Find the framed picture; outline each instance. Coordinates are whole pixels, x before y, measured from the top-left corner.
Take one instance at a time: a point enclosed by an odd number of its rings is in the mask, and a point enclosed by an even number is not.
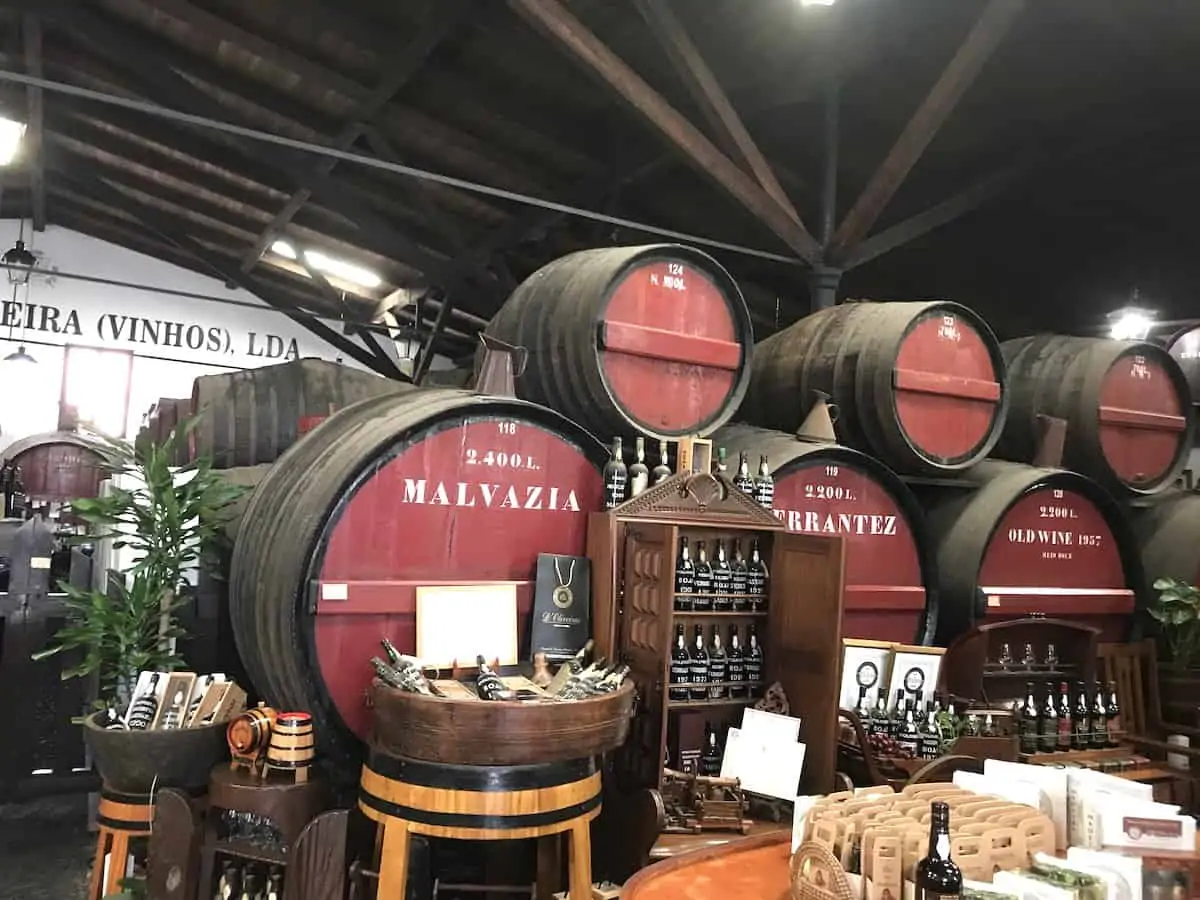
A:
[[[885,691],[889,682],[894,643],[850,638],[843,638],[842,676],[839,696],[840,708],[855,709],[864,690],[869,703],[873,709],[880,691]]]
[[[894,645],[893,655],[888,694],[888,706],[889,712],[895,709],[898,692],[906,699],[920,700],[922,704],[932,698],[937,686],[941,663],[946,648],[905,645]]]

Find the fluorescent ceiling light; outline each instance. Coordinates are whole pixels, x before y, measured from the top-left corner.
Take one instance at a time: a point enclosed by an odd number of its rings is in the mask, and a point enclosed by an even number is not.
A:
[[[1154,323],[1154,318],[1152,314],[1146,311],[1134,309],[1125,309],[1116,314],[1111,329],[1111,337],[1116,340],[1141,340],[1145,339]]]
[[[832,6],[837,0],[800,0],[801,6]]]
[[[317,250],[304,250],[304,260],[308,265],[324,274],[370,289],[379,287],[382,283],[380,276],[364,267],[335,258]],[[272,251],[278,255],[291,260],[298,260],[296,249],[286,241],[278,240],[272,244]]]
[[[22,138],[26,130],[26,124],[4,117],[0,117],[0,165],[5,166],[12,162],[20,150]]]

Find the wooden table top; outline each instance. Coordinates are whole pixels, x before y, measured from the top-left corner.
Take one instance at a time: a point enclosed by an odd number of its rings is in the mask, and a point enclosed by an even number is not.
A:
[[[622,900],[727,900],[731,898],[754,898],[758,900],[785,900],[789,896],[790,878],[791,834],[789,829],[747,838],[711,848],[689,853],[654,864],[633,876],[622,889]]]

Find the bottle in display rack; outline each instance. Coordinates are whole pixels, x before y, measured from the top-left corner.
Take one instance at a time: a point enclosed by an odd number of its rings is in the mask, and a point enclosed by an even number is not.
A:
[[[718,447],[712,469],[714,475],[727,476],[727,451],[725,447]]]
[[[1039,722],[1038,709],[1034,693],[1034,684],[1028,681],[1025,699],[1020,708],[1019,733],[1019,744],[1021,753],[1034,754],[1038,752],[1039,742]]]
[[[713,591],[715,595],[713,606],[715,612],[727,612],[732,610],[732,600],[730,596],[732,585],[732,569],[727,557],[724,539],[717,539],[716,544],[716,550],[715,559],[712,564],[713,578]]]
[[[888,735],[893,738],[898,738],[900,732],[903,724],[905,708],[905,704],[902,689],[898,689],[896,692],[895,704],[889,715]]]
[[[932,708],[928,708],[920,728],[919,739],[919,756],[923,759],[934,759],[938,757],[941,745],[941,736],[935,718],[935,714]]]
[[[177,690],[164,714],[161,726],[162,730],[179,729],[183,724],[183,717],[185,710],[186,698],[183,690]]]
[[[490,668],[482,655],[477,655],[478,672],[476,678],[477,695],[482,700],[498,700],[509,699],[511,694],[505,687],[498,675]]]
[[[1104,698],[1104,694],[1100,684],[1097,681],[1094,685],[1094,694],[1091,709],[1091,748],[1096,749],[1102,749],[1109,746],[1108,725],[1108,718]]]
[[[283,877],[281,872],[277,867],[272,867],[268,879],[268,886],[264,900],[282,900],[283,894]]]
[[[867,695],[867,688],[864,686],[860,686],[858,699],[854,707],[855,711],[864,727],[868,727],[870,719],[871,709]]]
[[[694,640],[690,653],[689,700],[704,700],[708,697],[709,661],[704,641],[703,626],[698,624],[694,628]]]
[[[659,462],[653,469],[651,473],[651,480],[653,484],[658,484],[664,481],[671,476],[672,472],[668,462],[668,445],[666,441],[659,441]]]
[[[686,637],[683,623],[679,623],[676,627],[675,643],[672,649],[669,671],[669,679],[668,700],[684,701],[690,698],[686,687],[676,687],[672,685],[683,685],[689,682],[691,675],[691,659],[686,643]]]
[[[736,488],[749,496],[754,497],[755,480],[750,473],[749,464],[747,453],[743,451],[739,453],[739,459],[737,471],[733,479],[733,483]]]
[[[699,774],[703,776],[718,777],[720,774],[723,754],[716,728],[710,723],[705,723],[704,746],[700,757]]]
[[[890,726],[887,708],[887,700],[885,691],[881,689],[877,692],[875,705],[869,717],[869,733],[884,736],[890,735]]]
[[[916,900],[939,900],[961,896],[963,880],[960,868],[952,861],[948,803],[935,800],[931,805],[930,832],[927,855],[918,862],[916,869]]]
[[[752,623],[747,626],[747,646],[744,652],[746,679],[750,683],[748,692],[750,697],[760,697],[764,691],[764,687],[762,683],[764,675],[764,659],[763,652],[758,640],[755,625]]]
[[[920,755],[920,733],[912,707],[908,705],[905,709],[897,735],[896,741],[902,749],[908,751],[914,758]]]
[[[153,672],[146,690],[133,703],[128,715],[127,724],[129,730],[147,730],[154,720],[158,712],[159,702],[157,696],[157,691],[160,675]]]
[[[762,558],[758,538],[753,538],[751,544],[751,556],[747,568],[747,581],[748,593],[751,597],[752,609],[757,612],[765,611],[767,603],[767,583],[769,575],[767,568]]]
[[[1076,682],[1076,701],[1073,718],[1072,749],[1077,750],[1085,750],[1090,748],[1092,734],[1090,708],[1088,704],[1083,682]]]
[[[710,685],[708,693],[709,699],[722,699],[728,696],[728,666],[727,656],[722,644],[719,626],[713,624],[711,632],[711,639],[708,649],[708,674]]]
[[[769,468],[767,456],[763,455],[760,459],[758,470],[754,486],[754,498],[760,505],[769,510],[773,507],[774,483]]]
[[[1054,643],[1049,643],[1046,650],[1045,663],[1046,668],[1052,671],[1058,670],[1060,666],[1060,660]]]
[[[729,630],[728,648],[726,652],[727,678],[730,683],[729,696],[736,698],[745,696],[747,691],[745,683],[747,679],[744,655],[741,647],[738,625],[730,625]]]
[[[1026,669],[1034,669],[1037,665],[1037,660],[1032,643],[1026,643],[1025,646],[1022,661],[1022,667]]]
[[[1059,686],[1058,716],[1057,723],[1058,727],[1057,750],[1062,751],[1068,751],[1072,748],[1073,726],[1073,716],[1069,691],[1069,685],[1063,681]]]
[[[639,436],[635,440],[635,461],[629,466],[628,473],[629,497],[636,497],[645,491],[650,482],[650,473],[645,461],[645,447],[644,438]]]
[[[1115,686],[1112,682],[1108,684],[1109,698],[1106,708],[1108,719],[1107,735],[1109,747],[1118,747],[1124,736],[1121,718],[1121,713]]]
[[[695,591],[695,564],[690,557],[687,537],[681,537],[675,572],[675,589],[674,608],[678,611],[689,611],[693,609],[693,600],[690,595]]]
[[[605,493],[605,509],[612,509],[628,500],[627,492],[628,482],[628,471],[623,459],[623,442],[621,437],[613,437],[610,458],[604,467],[602,474]]]
[[[1055,704],[1052,686],[1048,684],[1045,687],[1045,698],[1041,709],[1039,731],[1038,749],[1044,753],[1051,753],[1057,751],[1059,738],[1058,717],[1058,711]]]
[[[742,551],[740,539],[734,538],[732,545],[731,578],[731,591],[734,595],[733,606],[734,611],[748,611],[750,607],[750,602],[747,596],[748,590],[748,567]]]
[[[695,572],[693,577],[694,593],[693,608],[698,612],[707,612],[712,610],[713,602],[712,596],[714,589],[713,569],[708,559],[705,541],[696,541],[696,550]]]

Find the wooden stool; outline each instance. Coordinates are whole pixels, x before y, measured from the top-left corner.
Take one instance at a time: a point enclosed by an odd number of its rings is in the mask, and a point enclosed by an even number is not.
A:
[[[131,838],[147,836],[151,833],[151,824],[153,817],[152,797],[147,794],[124,794],[104,787],[101,791],[96,820],[99,827],[95,857],[90,878],[88,900],[98,900],[119,890],[119,882],[124,878],[130,852],[129,843]],[[108,875],[104,876],[105,855],[110,855]]]
[[[361,772],[359,809],[380,827],[378,900],[403,900],[406,888],[410,834],[462,840],[509,840],[547,837],[567,833],[569,844],[570,900],[592,900],[590,824],[601,809],[601,777],[592,758],[535,765],[505,766],[471,766],[440,764],[373,753]]]

